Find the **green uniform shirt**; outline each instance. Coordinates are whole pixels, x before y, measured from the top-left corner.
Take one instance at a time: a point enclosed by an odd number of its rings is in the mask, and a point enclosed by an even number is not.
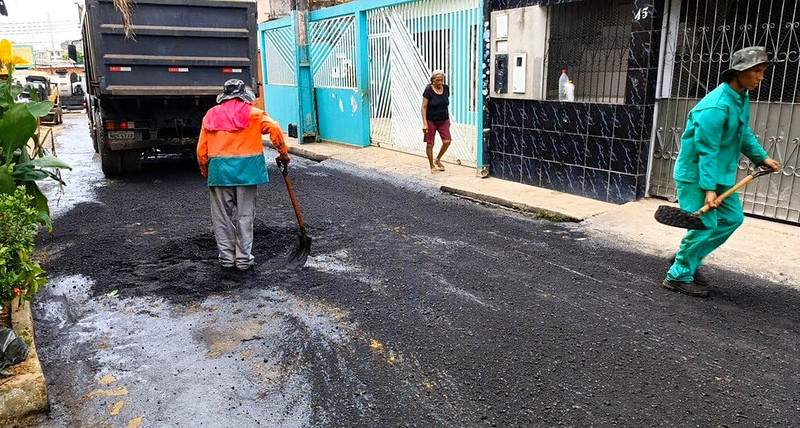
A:
[[[758,166],[768,158],[768,154],[760,145],[750,126],[750,101],[748,92],[737,93],[727,83],[723,83],[703,98],[691,111],[688,117],[686,129],[681,138],[681,146],[675,167],[673,176],[676,181],[698,184],[701,189],[715,192],[719,186],[729,187],[735,184],[739,159],[742,153]]]

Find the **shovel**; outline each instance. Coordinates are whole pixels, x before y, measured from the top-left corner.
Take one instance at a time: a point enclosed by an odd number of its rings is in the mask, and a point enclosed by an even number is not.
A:
[[[288,163],[277,159],[277,163],[281,171],[291,202],[294,211],[297,219],[299,230],[298,242],[288,257],[287,266],[292,269],[297,269],[301,268],[305,265],[311,249],[312,238],[307,235],[304,220],[295,194],[293,188],[292,182],[288,174]]]
[[[703,223],[699,217],[713,209],[708,203],[696,212],[692,213],[683,210],[677,207],[669,206],[659,206],[655,213],[655,218],[659,223],[680,228],[698,230],[706,230],[707,228]],[[757,178],[775,172],[771,169],[766,169],[762,168],[754,171],[731,188],[719,196],[716,200],[719,204],[733,194]]]

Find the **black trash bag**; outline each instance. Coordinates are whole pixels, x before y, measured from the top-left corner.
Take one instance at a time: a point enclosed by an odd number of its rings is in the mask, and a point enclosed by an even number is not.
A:
[[[28,357],[29,348],[21,338],[17,336],[13,330],[8,328],[0,328],[0,370],[2,370],[9,366],[23,362]]]

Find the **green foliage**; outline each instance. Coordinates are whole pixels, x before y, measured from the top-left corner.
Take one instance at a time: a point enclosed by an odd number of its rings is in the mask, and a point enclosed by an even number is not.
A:
[[[77,60],[76,64],[85,64],[85,58],[83,53],[79,50],[77,53]],[[61,57],[65,60],[69,60],[69,58],[68,53],[65,52]]]
[[[37,181],[52,179],[63,185],[58,169],[69,169],[68,165],[54,157],[47,155],[39,135],[39,118],[48,115],[54,105],[50,101],[28,102],[19,101],[17,97],[24,89],[13,80],[14,64],[9,62],[2,64],[10,72],[6,78],[0,82],[0,194],[9,194],[14,192],[17,186],[22,186],[32,198],[40,224],[52,227],[47,200],[38,187]],[[11,44],[4,40],[0,43],[6,51],[11,50]],[[6,55],[5,61],[11,61],[15,58]]]
[[[52,226],[47,198],[38,187],[37,181],[53,179],[63,185],[58,170],[70,166],[52,156],[48,156],[39,133],[39,119],[49,113],[54,105],[49,101],[37,101],[35,88],[28,88],[33,92],[31,100],[18,99],[24,90],[13,78],[15,65],[22,63],[22,59],[13,55],[11,43],[4,39],[0,41],[0,69],[7,72],[6,78],[0,78],[0,305],[19,295],[21,299],[31,299],[41,286],[46,283],[45,274],[40,265],[33,260],[34,239],[39,225]]]
[[[54,104],[50,101],[41,101],[39,102],[35,102],[27,103],[26,107],[31,115],[38,118],[43,117],[49,114]]]
[[[18,295],[23,299],[31,299],[39,289],[47,281],[41,266],[31,258],[34,247],[34,241],[40,219],[37,211],[34,207],[34,198],[27,194],[25,187],[18,187],[12,194],[0,194],[0,222],[3,226],[0,230],[0,302],[8,302]]]
[[[17,103],[12,105],[0,115],[0,146],[3,150],[2,153],[6,164],[10,164],[15,152],[24,148],[33,135],[37,128],[37,123],[36,119],[30,112],[25,104]]]

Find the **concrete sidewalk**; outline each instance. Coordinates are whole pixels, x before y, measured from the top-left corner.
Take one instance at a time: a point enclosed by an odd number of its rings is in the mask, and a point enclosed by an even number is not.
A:
[[[319,161],[331,158],[363,168],[429,181],[443,191],[531,213],[552,220],[581,222],[579,226],[594,237],[625,249],[636,248],[647,253],[670,258],[677,248],[685,231],[659,224],[652,218],[658,205],[669,204],[665,201],[648,199],[621,205],[617,205],[550,190],[492,178],[479,178],[474,168],[446,164],[446,171],[432,175],[424,158],[383,148],[373,147],[361,148],[331,143],[318,143],[299,145],[293,140],[289,140],[290,153]],[[743,225],[726,244],[708,258],[708,263],[712,266],[759,276],[778,283],[800,288],[800,227],[747,217]]]

